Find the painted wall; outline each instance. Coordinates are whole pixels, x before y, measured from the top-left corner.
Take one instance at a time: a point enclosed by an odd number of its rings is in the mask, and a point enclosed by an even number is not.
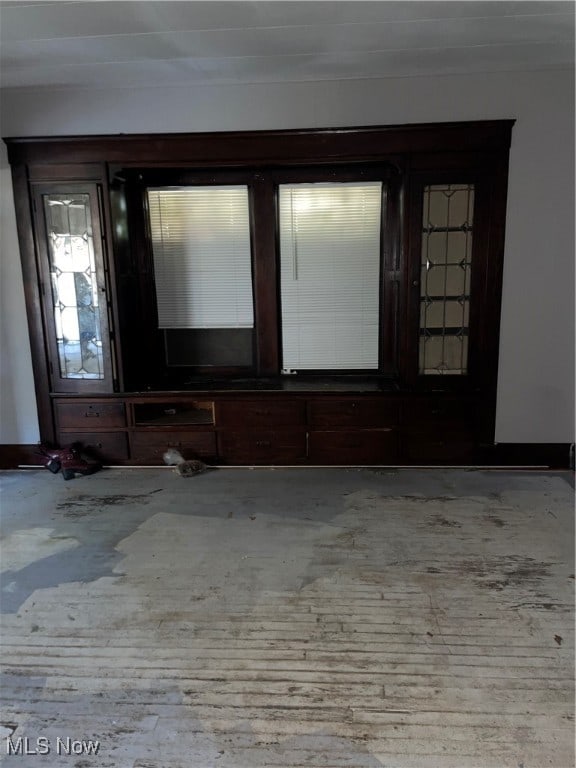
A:
[[[6,147],[2,141],[0,149],[0,444],[36,443],[39,438],[37,415],[28,330],[24,299],[24,293],[16,227],[10,169],[8,165]]]
[[[500,354],[496,438],[498,442],[572,442],[574,438],[574,83],[572,72],[528,72],[459,76],[227,86],[199,86],[188,88],[111,89],[88,92],[71,90],[3,92],[1,136],[12,136],[214,131],[370,125],[513,118],[517,120],[512,139]],[[1,257],[2,265],[2,421],[0,443],[33,442],[37,431],[29,352],[24,336],[25,320],[10,192],[3,193]],[[3,165],[2,189],[10,183]]]

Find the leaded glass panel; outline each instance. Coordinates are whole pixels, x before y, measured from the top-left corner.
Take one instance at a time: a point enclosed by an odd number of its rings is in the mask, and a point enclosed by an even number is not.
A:
[[[468,368],[468,343],[470,288],[472,253],[474,196],[474,184],[445,184],[425,186],[424,193],[423,224],[421,258],[421,290],[419,368],[419,374],[438,374],[465,375]]]
[[[61,377],[67,379],[104,379],[104,372],[100,310],[89,194],[43,194],[44,209],[46,221],[54,319],[55,323],[60,371]]]

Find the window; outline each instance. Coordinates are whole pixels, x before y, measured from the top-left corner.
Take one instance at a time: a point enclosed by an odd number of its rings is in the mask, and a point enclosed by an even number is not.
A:
[[[474,184],[445,184],[424,186],[423,223],[421,261],[421,309],[420,318],[419,373],[427,375],[462,375],[467,373],[470,295],[473,226]]]
[[[382,182],[290,184],[279,185],[280,260],[281,264],[281,313],[283,370],[378,370],[379,355],[380,251],[381,236]]]
[[[184,366],[249,366],[252,362],[252,338],[254,325],[248,192],[246,185],[172,188],[149,188],[147,192],[155,281],[158,327],[164,331],[167,365]]]
[[[328,170],[311,167],[300,169],[276,169],[268,171],[173,174],[147,174],[143,185],[150,249],[149,270],[154,270],[153,295],[147,305],[157,318],[155,329],[158,353],[171,377],[193,373],[235,375],[261,371],[264,358],[267,374],[310,372],[376,373],[390,370],[382,362],[390,352],[387,346],[395,320],[382,310],[388,306],[383,251],[388,230],[384,202],[390,194],[387,168],[350,167]]]
[[[61,377],[71,379],[104,379],[100,311],[98,296],[97,269],[95,258],[89,194],[70,194],[43,194],[52,289],[53,309]]]
[[[91,182],[41,182],[32,186],[32,206],[37,233],[37,275],[41,286],[43,323],[48,342],[47,353],[48,373],[52,390],[62,392],[107,392],[113,387],[116,374],[112,361],[111,349],[114,345],[110,332],[110,285],[107,275],[102,224],[104,220],[99,186]]]

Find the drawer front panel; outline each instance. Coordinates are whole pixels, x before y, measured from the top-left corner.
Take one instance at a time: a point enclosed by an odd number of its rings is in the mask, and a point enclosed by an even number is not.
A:
[[[126,463],[129,457],[127,435],[125,432],[100,432],[96,433],[74,432],[60,432],[58,440],[61,447],[67,446],[73,443],[79,443],[82,451],[87,456],[98,460],[108,464],[121,464]]]
[[[178,450],[186,460],[196,458],[214,460],[216,456],[216,437],[214,432],[133,432],[131,438],[131,451],[133,463],[164,465],[163,456],[167,449],[172,448]]]
[[[248,433],[231,431],[224,431],[219,434],[219,456],[225,463],[242,465],[249,464],[277,464],[300,463],[304,462],[306,458],[306,435],[305,431],[285,430],[269,431],[259,430]]]
[[[402,436],[402,460],[409,464],[451,464],[456,466],[475,463],[476,445],[473,432],[464,429],[447,431],[437,430],[435,436],[429,432],[406,431]]]
[[[379,429],[380,430],[336,431],[312,431],[309,435],[309,462],[313,464],[340,464],[344,465],[365,464],[393,464],[397,462],[397,434],[395,430]]]
[[[310,405],[310,422],[312,426],[321,427],[345,427],[349,426],[370,427],[392,427],[398,423],[398,407],[395,401],[358,399],[350,400],[337,400],[325,399],[323,400],[311,400]]]
[[[238,401],[232,402],[224,401],[216,403],[216,422],[219,427],[277,427],[300,425],[305,423],[305,401],[290,400],[288,401]]]
[[[123,402],[102,402],[98,403],[90,402],[55,402],[57,424],[60,429],[73,429],[88,430],[113,427],[122,427],[126,426],[125,409]]]
[[[470,426],[474,424],[478,407],[477,403],[471,400],[426,398],[424,399],[415,399],[404,403],[402,421],[404,425],[415,428],[424,429],[433,428],[437,425],[445,424],[456,427],[463,426]]]
[[[214,424],[213,409],[213,403],[209,401],[163,401],[165,402],[141,403],[134,403],[133,408],[135,426],[153,426],[164,427],[188,425],[210,425]]]

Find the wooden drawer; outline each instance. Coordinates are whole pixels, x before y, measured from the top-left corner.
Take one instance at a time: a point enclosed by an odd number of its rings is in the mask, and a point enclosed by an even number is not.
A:
[[[309,436],[309,462],[313,464],[331,464],[352,465],[375,464],[392,464],[397,463],[397,434],[395,430],[389,429],[379,429],[375,430],[364,430],[310,431]]]
[[[153,426],[164,427],[188,425],[212,425],[214,421],[212,401],[172,401],[133,403],[134,426]]]
[[[476,444],[473,433],[462,430],[457,432],[453,431],[443,434],[438,434],[434,437],[428,433],[408,432],[404,433],[401,438],[402,450],[402,461],[408,464],[432,465],[436,464],[463,465],[476,463]]]
[[[219,456],[224,463],[241,465],[252,464],[279,464],[302,463],[306,458],[306,433],[301,430],[281,430],[269,431],[259,430],[248,433],[232,431],[224,431],[219,434]]]
[[[232,402],[224,401],[216,403],[216,423],[218,427],[279,427],[305,424],[305,401],[293,400],[271,401],[257,401],[236,401]]]
[[[78,429],[90,431],[94,429],[126,426],[124,402],[61,402],[55,401],[56,418],[59,429]]]
[[[95,433],[75,432],[61,432],[59,435],[59,445],[62,447],[70,445],[74,443],[79,443],[83,453],[90,457],[108,464],[122,464],[127,462],[129,455],[127,437],[127,433],[119,431],[117,432],[99,432]]]
[[[185,459],[197,458],[214,460],[216,456],[216,436],[214,432],[188,432],[184,431],[158,432],[142,432],[134,431],[131,436],[131,456],[134,463],[164,465],[163,456],[168,448],[173,448],[179,451]]]
[[[474,400],[464,399],[417,398],[417,399],[405,401],[403,408],[402,423],[406,426],[421,430],[434,429],[438,426],[445,425],[457,428],[461,427],[470,428],[475,422],[478,405]]]
[[[350,426],[369,427],[392,427],[398,423],[398,407],[396,402],[382,400],[358,398],[360,399],[335,399],[311,400],[310,405],[310,425],[317,427],[346,427]]]

